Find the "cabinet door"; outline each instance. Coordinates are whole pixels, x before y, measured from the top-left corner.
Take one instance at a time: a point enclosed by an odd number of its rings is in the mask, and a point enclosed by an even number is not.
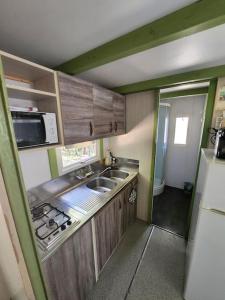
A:
[[[109,136],[114,135],[114,123],[113,102],[113,96],[112,92],[103,88],[96,86],[94,86],[93,90],[93,94],[94,116],[94,134],[96,138],[99,137]]]
[[[97,251],[98,271],[100,272],[107,261],[111,255],[113,251],[117,245],[118,241],[118,216],[117,195],[110,203],[103,207],[101,211],[96,214],[95,218],[96,245]]]
[[[51,256],[43,263],[43,269],[45,281],[49,296],[49,299],[54,300],[81,300],[86,299],[86,296],[93,286],[95,282],[95,273],[94,260],[92,236],[92,231],[91,222],[88,222],[71,237]]]
[[[123,217],[126,215],[126,211],[127,207],[125,204],[124,199],[125,194],[124,191],[121,191],[116,197],[117,204],[118,216],[117,230],[118,232],[118,239],[120,240],[125,232],[127,227],[126,223],[126,219]]]
[[[62,116],[62,121],[64,133],[64,141],[66,145],[89,140],[93,140],[93,88],[92,84],[77,78],[62,73],[58,73],[59,91],[60,95]]]
[[[130,202],[130,197],[132,192],[136,194],[137,196],[137,179],[136,179],[132,182],[125,188],[124,193],[124,212],[123,216],[124,220],[124,226],[126,231],[127,226],[131,224],[135,221],[136,217],[137,209],[137,198],[134,202]],[[134,192],[133,191],[134,189]]]
[[[115,135],[120,134],[124,134],[126,131],[126,111],[125,106],[126,108],[125,96],[120,95],[118,94],[114,94],[113,96],[113,100],[114,118],[114,131]]]

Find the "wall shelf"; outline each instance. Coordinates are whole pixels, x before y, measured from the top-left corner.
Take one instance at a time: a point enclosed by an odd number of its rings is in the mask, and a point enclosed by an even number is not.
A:
[[[56,97],[56,94],[39,90],[35,89],[18,86],[9,84],[6,84],[7,89],[9,98],[21,99],[26,100],[45,100]]]
[[[0,58],[3,68],[3,74],[8,95],[8,102],[9,106],[24,108],[33,107],[38,109],[38,111],[50,113],[54,113],[56,116],[58,135],[59,140],[57,144],[38,146],[37,147],[25,148],[24,150],[44,148],[47,149],[59,146],[64,143],[61,115],[61,109],[59,95],[57,74],[56,71],[52,70],[37,64],[15,56],[2,51],[0,51]]]

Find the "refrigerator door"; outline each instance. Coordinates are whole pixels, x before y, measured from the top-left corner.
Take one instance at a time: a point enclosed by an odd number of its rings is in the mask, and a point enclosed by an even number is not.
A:
[[[189,268],[186,280],[184,296],[186,300],[225,300],[225,221],[225,215],[221,213],[217,213],[204,209],[200,209],[196,232],[195,239],[191,255]]]
[[[202,160],[207,164],[206,173],[204,177],[205,178],[204,189],[202,193],[202,197],[201,206],[202,208],[213,209],[220,211],[225,212],[225,180],[224,182],[225,174],[225,160],[217,159],[215,158],[212,150],[204,150],[202,153]]]

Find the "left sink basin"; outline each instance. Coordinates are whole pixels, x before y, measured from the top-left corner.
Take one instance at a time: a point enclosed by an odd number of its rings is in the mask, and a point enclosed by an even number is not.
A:
[[[104,177],[98,177],[88,182],[86,186],[90,189],[97,191],[101,193],[105,193],[110,191],[117,186],[117,183],[114,181]]]

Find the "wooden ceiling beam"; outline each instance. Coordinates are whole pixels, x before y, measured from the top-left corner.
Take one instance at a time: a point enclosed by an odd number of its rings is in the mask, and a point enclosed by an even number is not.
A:
[[[142,51],[153,48],[158,46],[208,29],[219,25],[225,23],[225,0],[200,0],[194,3],[157,20],[152,22],[133,31],[89,51],[62,64],[55,68],[69,74],[77,74],[97,67]]]
[[[145,91],[150,90],[176,86],[181,84],[198,82],[211,80],[216,78],[225,76],[225,65],[220,65],[222,66],[217,66],[198,70],[190,71],[189,72],[172,75],[167,76],[159,78],[142,81],[114,88],[112,89],[115,91],[122,94],[126,94]]]

